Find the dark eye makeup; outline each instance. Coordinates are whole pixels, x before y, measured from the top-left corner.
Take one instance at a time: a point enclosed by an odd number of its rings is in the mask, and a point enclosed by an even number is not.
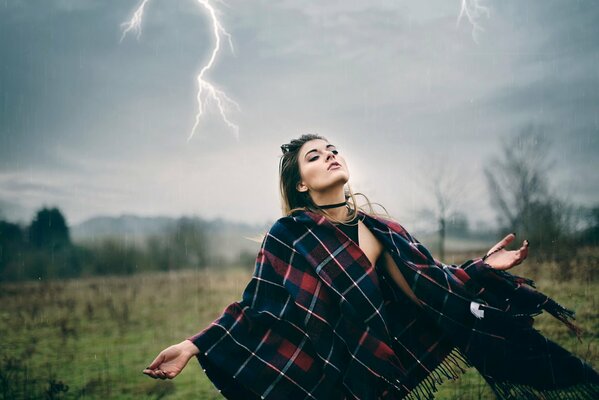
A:
[[[315,160],[320,156],[314,156],[314,157],[309,160],[309,161],[313,161]],[[334,149],[336,150],[332,150],[333,154],[337,155],[338,154],[338,150]]]

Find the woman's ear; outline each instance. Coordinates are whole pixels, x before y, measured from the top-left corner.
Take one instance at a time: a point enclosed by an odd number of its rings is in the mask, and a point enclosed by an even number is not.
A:
[[[297,191],[302,192],[307,192],[308,190],[307,186],[300,182],[296,187]]]

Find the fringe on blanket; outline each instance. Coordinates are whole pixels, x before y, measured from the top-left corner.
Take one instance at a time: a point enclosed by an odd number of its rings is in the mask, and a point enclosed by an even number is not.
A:
[[[501,270],[493,269],[492,271],[493,273],[510,281],[515,284],[526,284],[534,288],[536,288],[534,281],[531,279],[523,277]]]
[[[542,390],[534,388],[528,385],[496,382],[491,378],[481,374],[498,400],[595,400],[599,399],[599,385],[592,383],[577,384],[567,388]],[[435,399],[435,394],[438,390],[437,386],[442,384],[449,380],[458,380],[467,368],[474,367],[467,360],[458,348],[454,348],[446,357],[443,362],[436,367],[431,373],[408,393],[401,399],[408,400],[431,400]],[[392,395],[388,397],[381,398],[396,398]]]
[[[578,384],[568,388],[547,390],[540,390],[526,385],[506,383],[497,383],[485,378],[499,400],[536,400],[540,399],[553,400],[594,400],[599,399],[599,385],[591,383],[586,383]]]
[[[575,311],[562,306],[551,298],[547,296],[543,304],[539,304],[539,307],[547,312],[567,326],[569,330],[575,334],[580,343],[582,340],[582,334],[586,331],[582,328],[571,321],[575,319]],[[493,269],[492,273],[503,278],[516,285],[521,284],[526,284],[534,288],[536,288],[533,280],[512,274],[505,271]]]
[[[575,319],[575,312],[562,306],[550,298],[547,298],[547,302],[542,306],[546,311],[566,325],[572,332],[576,335],[579,342],[582,342],[582,334],[584,333],[584,329],[570,321]]]
[[[458,348],[454,348],[436,368],[424,379],[419,383],[408,393],[402,399],[408,400],[430,400],[435,398],[434,393],[438,391],[437,386],[449,380],[457,380],[468,368],[472,366],[461,353]],[[382,398],[396,399],[395,394],[391,394],[387,397],[383,396]]]

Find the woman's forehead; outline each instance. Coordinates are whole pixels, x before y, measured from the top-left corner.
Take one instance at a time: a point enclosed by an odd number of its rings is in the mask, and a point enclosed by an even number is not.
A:
[[[306,154],[311,151],[315,149],[317,150],[320,149],[325,149],[329,147],[335,147],[334,145],[325,140],[321,139],[313,139],[303,144],[302,148],[301,149],[300,154]]]

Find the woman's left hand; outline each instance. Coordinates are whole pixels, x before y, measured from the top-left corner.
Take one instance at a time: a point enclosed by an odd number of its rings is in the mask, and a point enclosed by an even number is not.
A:
[[[505,250],[505,247],[515,239],[515,234],[511,233],[490,249],[486,256],[485,263],[498,270],[507,270],[521,263],[527,257],[528,251],[528,240],[524,240],[522,247],[516,250]]]

